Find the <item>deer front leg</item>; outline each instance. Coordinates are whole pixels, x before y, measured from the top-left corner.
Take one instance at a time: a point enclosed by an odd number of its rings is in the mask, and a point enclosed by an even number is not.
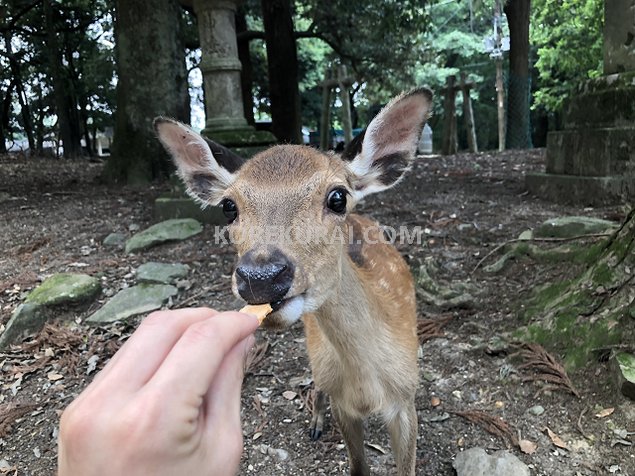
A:
[[[397,472],[398,476],[415,476],[416,454],[416,446],[418,423],[416,410],[414,402],[399,410],[393,418],[387,422],[391,438],[391,444],[397,467]]]
[[[331,397],[331,408],[333,415],[337,421],[348,451],[351,476],[370,476],[370,470],[365,458],[364,445],[364,430],[363,419],[351,416],[341,411]]]
[[[315,441],[319,439],[323,431],[324,419],[327,403],[327,394],[316,387],[312,418],[309,429],[309,435],[311,440]]]

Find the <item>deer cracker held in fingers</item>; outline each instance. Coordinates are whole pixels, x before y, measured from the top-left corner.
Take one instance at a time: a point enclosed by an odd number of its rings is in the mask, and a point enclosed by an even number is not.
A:
[[[327,393],[348,449],[351,475],[370,475],[364,454],[363,418],[371,414],[379,414],[388,426],[399,476],[415,475],[417,424],[415,397],[418,380],[415,293],[409,268],[395,248],[381,239],[381,231],[377,224],[352,212],[355,203],[368,194],[385,190],[399,182],[410,166],[422,128],[431,108],[432,95],[427,89],[417,89],[395,98],[370,123],[363,137],[357,137],[341,158],[305,146],[285,145],[273,147],[244,162],[228,150],[203,138],[181,123],[159,117],[154,122],[159,138],[173,158],[190,194],[204,205],[221,204],[229,222],[229,235],[238,252],[238,262],[232,277],[232,290],[250,304],[272,303],[273,310],[262,326],[289,326],[303,317],[309,357],[315,383],[319,389],[309,435],[315,439],[321,434]],[[306,230],[319,231],[322,239],[307,239]],[[274,227],[283,233],[268,233]]]

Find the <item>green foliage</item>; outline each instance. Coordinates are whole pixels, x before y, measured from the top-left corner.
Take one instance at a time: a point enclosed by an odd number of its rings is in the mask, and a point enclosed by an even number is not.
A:
[[[532,6],[532,14],[530,34],[530,42],[536,48],[538,58],[535,65],[539,75],[539,82],[534,98],[534,107],[541,107],[550,112],[558,112],[564,101],[578,84],[585,79],[597,77],[602,73],[603,0],[534,0]]]
[[[430,122],[432,129],[440,133],[434,135],[435,143],[442,138],[443,96],[441,92],[449,75],[458,75],[464,71],[475,84],[472,94],[473,104],[479,148],[488,150],[496,146],[497,138],[494,80],[495,76],[495,65],[484,49],[483,42],[486,37],[492,34],[493,0],[479,2],[473,2],[471,13],[469,2],[445,2],[433,3],[429,8],[430,25],[420,36],[420,54],[415,65],[415,81],[417,85],[427,85],[436,92],[435,97],[434,114]],[[463,121],[458,120],[459,140],[464,142]],[[459,93],[457,97],[457,116],[461,116],[462,97]]]
[[[111,125],[115,99],[113,14],[114,2],[110,0],[71,0],[63,2],[47,0],[53,11],[53,20],[59,45],[58,52],[65,84],[65,92],[73,97],[77,108],[81,111],[82,126],[91,132]],[[3,33],[5,41],[0,41],[0,64],[2,71],[0,78],[2,98],[12,104],[10,118],[6,121],[8,137],[21,137],[25,131],[24,114],[18,100],[16,90],[10,91],[7,86],[12,82],[19,82],[23,88],[33,131],[40,147],[43,140],[57,135],[58,126],[52,76],[50,69],[52,52],[49,44],[45,19],[43,12],[44,2],[18,2],[10,2],[0,20],[0,29]],[[16,69],[6,68],[10,55],[15,59]],[[6,38],[10,38],[12,52],[7,46]]]

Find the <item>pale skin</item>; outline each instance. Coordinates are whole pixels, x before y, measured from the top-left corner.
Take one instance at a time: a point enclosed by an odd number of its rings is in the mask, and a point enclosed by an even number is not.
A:
[[[59,476],[97,476],[114,474],[163,476],[180,474],[205,476],[236,474],[243,448],[240,415],[240,395],[245,357],[253,342],[253,334],[259,323],[254,315],[236,312],[219,313],[206,308],[156,312],[147,317],[136,331],[91,383],[63,413],[60,426],[58,464]]]

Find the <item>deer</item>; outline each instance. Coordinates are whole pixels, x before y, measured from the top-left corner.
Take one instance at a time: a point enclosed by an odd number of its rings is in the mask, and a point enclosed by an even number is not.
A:
[[[303,320],[307,352],[317,392],[309,433],[311,439],[318,439],[323,430],[327,398],[346,445],[351,476],[367,476],[371,472],[364,453],[364,420],[371,414],[380,416],[388,429],[398,476],[415,476],[418,422],[415,400],[419,379],[415,289],[409,266],[394,246],[382,238],[382,230],[375,221],[352,212],[355,204],[368,195],[388,189],[399,183],[411,167],[419,137],[431,110],[432,94],[426,87],[403,93],[389,102],[340,156],[303,145],[276,145],[244,161],[227,149],[199,135],[186,125],[165,117],[155,118],[154,125],[158,138],[173,159],[189,194],[203,206],[220,205],[228,222],[228,234],[237,251],[237,262],[232,275],[232,292],[250,304],[270,304],[274,310],[262,324],[269,327],[286,327]],[[269,226],[296,230],[319,229],[326,240],[263,239]]]

